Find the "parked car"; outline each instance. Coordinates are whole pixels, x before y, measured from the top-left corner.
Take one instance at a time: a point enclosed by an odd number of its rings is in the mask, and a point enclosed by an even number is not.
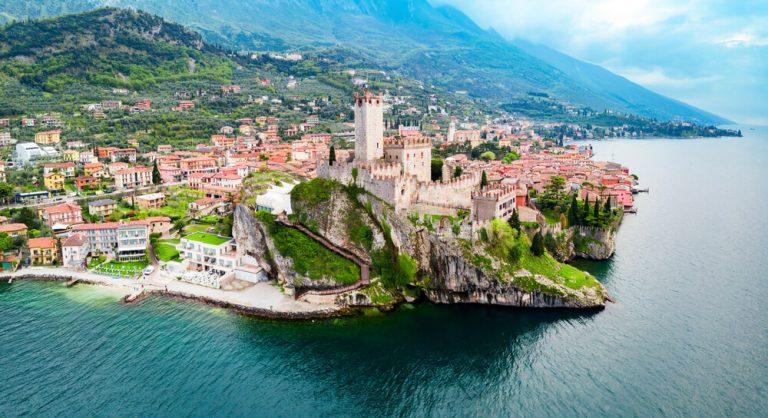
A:
[[[154,267],[152,266],[148,266],[143,270],[143,274],[146,276],[151,275],[154,271]]]

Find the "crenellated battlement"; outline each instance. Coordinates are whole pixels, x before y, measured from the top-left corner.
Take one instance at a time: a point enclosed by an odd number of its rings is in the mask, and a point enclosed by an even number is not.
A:
[[[403,138],[393,137],[387,137],[384,141],[384,146],[387,148],[414,148],[431,147],[431,141],[429,138],[419,137],[407,137]]]
[[[355,93],[354,97],[356,106],[362,106],[364,104],[383,105],[383,99],[381,95],[374,95],[370,92],[365,89],[363,94]]]
[[[516,185],[508,184],[494,184],[488,186],[484,189],[472,192],[472,199],[487,199],[498,200],[506,197],[517,196],[519,189]]]

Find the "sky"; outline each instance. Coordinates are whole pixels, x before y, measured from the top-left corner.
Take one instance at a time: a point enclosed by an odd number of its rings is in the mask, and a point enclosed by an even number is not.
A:
[[[600,65],[654,91],[693,105],[740,123],[768,125],[768,0],[634,0],[430,0],[434,5],[445,4],[453,6],[464,12],[483,28],[491,28],[509,39],[521,38],[546,45],[579,59]]]

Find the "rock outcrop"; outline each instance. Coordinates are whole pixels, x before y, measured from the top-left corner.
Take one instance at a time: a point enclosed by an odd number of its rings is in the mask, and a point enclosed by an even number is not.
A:
[[[607,295],[599,284],[592,287],[585,286],[579,289],[571,289],[546,277],[522,270],[512,275],[501,276],[492,268],[485,268],[472,263],[466,252],[458,243],[451,226],[428,229],[412,222],[404,215],[395,213],[391,206],[365,192],[353,194],[340,187],[320,204],[292,199],[292,205],[301,221],[335,244],[370,260],[371,251],[388,245],[398,252],[408,254],[418,265],[420,279],[415,283],[429,300],[436,303],[472,303],[534,308],[596,308],[604,306]],[[284,286],[313,286],[292,269],[291,260],[283,258],[275,249],[264,224],[253,216],[252,209],[241,205],[236,208],[233,233],[238,243],[238,251],[257,259],[260,265]],[[613,236],[584,231],[584,235],[595,241],[580,248],[582,254],[598,257],[613,252],[613,246],[598,247],[596,243],[611,240]],[[374,304],[363,289],[340,297],[337,302],[346,306],[366,306]],[[350,235],[350,222],[371,230],[370,249]],[[575,253],[577,245],[572,245],[569,250]]]

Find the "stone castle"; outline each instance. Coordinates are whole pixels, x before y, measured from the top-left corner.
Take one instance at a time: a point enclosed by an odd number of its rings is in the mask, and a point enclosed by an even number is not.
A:
[[[479,188],[480,173],[465,174],[456,178],[444,178],[442,182],[431,182],[432,145],[430,139],[419,136],[395,137],[385,137],[383,120],[384,104],[382,97],[366,91],[362,94],[356,94],[354,104],[355,126],[355,150],[348,158],[331,164],[327,161],[320,164],[318,168],[318,176],[326,178],[332,178],[344,184],[356,184],[391,205],[399,212],[456,215],[459,210],[470,211],[473,204],[472,195]]]

